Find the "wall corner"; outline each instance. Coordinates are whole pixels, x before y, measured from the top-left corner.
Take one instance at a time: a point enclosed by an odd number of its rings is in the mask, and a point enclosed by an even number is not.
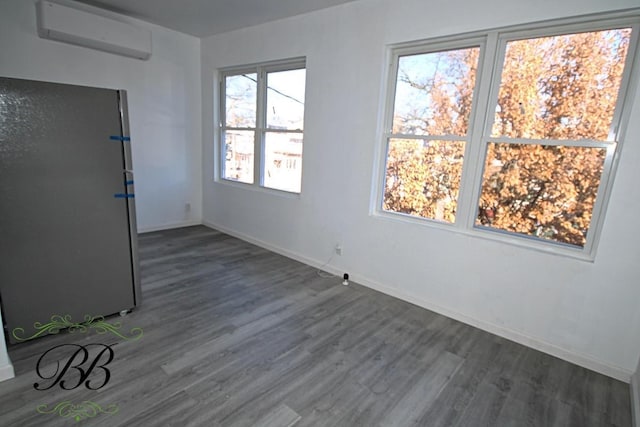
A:
[[[640,360],[635,372],[631,377],[630,386],[631,409],[632,411],[632,422],[634,427],[640,427]]]

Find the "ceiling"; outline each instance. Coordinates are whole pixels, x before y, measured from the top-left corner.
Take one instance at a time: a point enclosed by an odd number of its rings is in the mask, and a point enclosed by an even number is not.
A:
[[[355,0],[77,0],[78,2],[98,7],[153,23],[198,37],[204,37],[237,29],[247,27],[330,7],[349,2]]]

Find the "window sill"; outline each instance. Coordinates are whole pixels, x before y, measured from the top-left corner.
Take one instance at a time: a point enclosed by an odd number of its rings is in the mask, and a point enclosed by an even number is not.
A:
[[[259,186],[255,184],[250,184],[237,181],[230,180],[222,178],[219,178],[214,180],[215,183],[221,185],[260,193],[264,194],[268,194],[284,198],[291,199],[300,199],[301,193],[290,192],[288,191]]]

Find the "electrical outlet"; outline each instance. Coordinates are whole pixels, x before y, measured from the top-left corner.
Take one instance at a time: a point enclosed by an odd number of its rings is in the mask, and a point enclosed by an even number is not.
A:
[[[340,256],[342,255],[342,247],[340,243],[337,243],[335,246],[335,253]]]

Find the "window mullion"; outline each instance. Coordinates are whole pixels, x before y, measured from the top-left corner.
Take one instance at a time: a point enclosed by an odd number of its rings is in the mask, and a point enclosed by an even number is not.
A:
[[[474,226],[480,191],[486,144],[483,137],[484,129],[488,126],[487,121],[492,120],[491,107],[492,97],[489,96],[496,71],[495,65],[498,49],[498,38],[497,33],[489,33],[481,55],[479,72],[476,78],[477,88],[474,97],[474,114],[471,121],[467,139],[467,146],[465,151],[464,164],[459,194],[458,209],[456,216],[456,227],[470,230]]]
[[[219,105],[218,117],[219,117],[217,129],[218,135],[218,153],[219,159],[218,163],[219,173],[219,177],[226,179],[225,173],[226,151],[225,124],[226,126],[226,86],[225,84],[226,74],[221,73],[218,81]]]
[[[254,144],[254,185],[263,186],[264,184],[263,174],[264,170],[264,145],[266,121],[266,94],[267,90],[266,85],[266,72],[264,67],[258,67],[258,77],[256,119],[256,128]]]
[[[637,67],[634,71],[634,62],[636,68],[638,60],[635,57],[640,37],[640,24],[635,23],[632,27],[632,36],[629,45],[624,74],[620,85],[616,108],[612,121],[609,139],[616,141],[620,141],[620,131],[624,128],[629,117],[628,112],[624,117],[622,111],[630,112],[631,108],[623,108],[630,94],[635,92],[629,90],[631,85],[631,76],[633,71],[637,72]]]
[[[607,147],[607,151],[595,202],[592,211],[591,221],[584,248],[585,252],[595,256],[595,250],[600,234],[600,230],[604,221],[604,207],[608,201],[610,194],[611,174],[614,167],[614,162],[617,148],[617,144],[612,144]]]

